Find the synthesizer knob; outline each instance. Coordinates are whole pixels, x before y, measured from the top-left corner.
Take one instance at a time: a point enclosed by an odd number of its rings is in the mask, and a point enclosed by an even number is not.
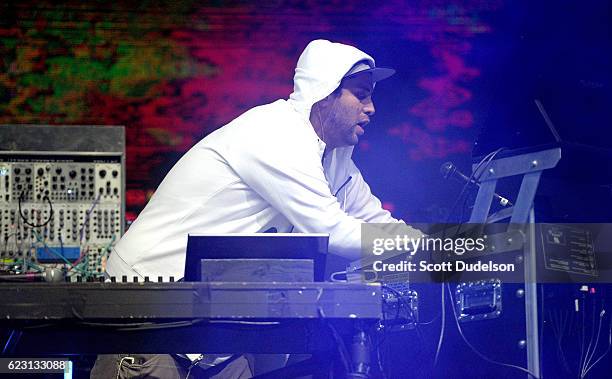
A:
[[[99,174],[101,178],[104,178],[106,175],[106,170],[100,170]]]
[[[77,174],[75,170],[71,170],[69,173],[70,178],[74,179],[75,178]]]
[[[14,173],[17,175],[19,175],[21,171],[21,169],[17,167],[17,168],[14,169]]]
[[[55,171],[57,175],[61,174],[62,170],[61,168],[57,168]]]
[[[26,174],[29,175],[30,175],[32,171],[31,168],[26,168],[25,171]]]

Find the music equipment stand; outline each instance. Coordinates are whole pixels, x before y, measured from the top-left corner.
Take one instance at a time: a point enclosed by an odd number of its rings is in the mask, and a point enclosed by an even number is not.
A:
[[[524,263],[526,331],[527,368],[537,378],[541,378],[538,323],[536,263],[535,218],[533,203],[542,172],[555,167],[561,158],[561,148],[554,148],[535,152],[492,160],[484,167],[480,179],[480,185],[469,222],[481,224],[495,222],[509,218],[508,235],[509,241],[516,237],[516,232],[528,226],[529,230],[524,234],[528,240],[522,242]],[[522,175],[522,182],[514,206],[489,215],[498,179]],[[473,170],[478,167],[475,163]]]

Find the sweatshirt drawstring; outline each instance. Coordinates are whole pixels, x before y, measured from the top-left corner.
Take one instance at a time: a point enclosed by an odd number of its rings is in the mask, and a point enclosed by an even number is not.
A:
[[[346,180],[338,189],[334,194],[334,197],[338,198],[337,197],[338,193],[351,181],[352,177],[353,176],[349,176]],[[346,199],[346,190],[344,193],[343,203],[342,201],[342,207],[343,211],[345,211]]]

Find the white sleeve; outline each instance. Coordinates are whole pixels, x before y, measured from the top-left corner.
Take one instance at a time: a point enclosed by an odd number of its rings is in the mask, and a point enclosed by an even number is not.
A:
[[[409,235],[415,237],[423,236],[423,232],[407,224],[402,220],[392,217],[391,213],[383,208],[380,200],[372,194],[369,186],[365,181],[361,173],[351,160],[348,172],[350,173],[351,179],[346,188],[346,198],[344,208],[349,215],[368,223],[386,224],[388,225],[378,225],[379,228],[390,235]]]
[[[244,145],[230,150],[227,156],[228,162],[242,180],[289,220],[298,231],[308,233],[326,233],[330,234],[329,251],[352,260],[359,258],[361,246],[361,221],[343,211],[337,200],[332,194],[324,174],[319,155],[313,145],[304,143],[294,138],[279,138],[276,142],[262,141],[246,148]]]
[[[347,185],[346,192],[345,209],[348,214],[363,221],[371,223],[402,223],[404,222],[391,216],[390,212],[382,208],[381,201],[371,193],[370,187],[365,181],[361,173],[351,160],[349,171],[351,179]]]

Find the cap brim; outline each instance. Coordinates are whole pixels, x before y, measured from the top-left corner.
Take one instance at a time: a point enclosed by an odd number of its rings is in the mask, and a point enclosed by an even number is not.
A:
[[[346,76],[342,79],[350,78],[363,73],[371,73],[373,82],[377,82],[384,79],[388,78],[397,72],[393,68],[380,67],[376,67],[356,72],[352,74]]]

